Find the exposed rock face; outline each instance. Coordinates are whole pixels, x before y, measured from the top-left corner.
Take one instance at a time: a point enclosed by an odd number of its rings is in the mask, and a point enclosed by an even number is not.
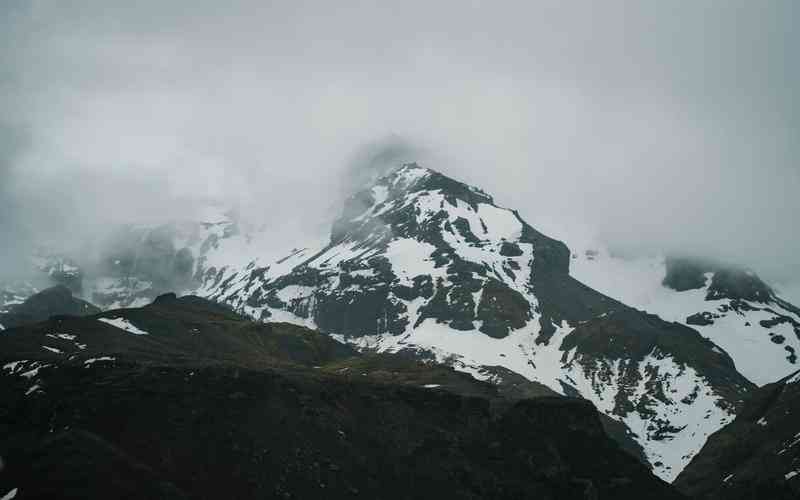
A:
[[[666,275],[663,281],[663,285],[678,291],[682,291],[705,288],[707,284],[707,275],[711,275],[711,282],[708,286],[706,296],[709,301],[713,300],[726,299],[765,303],[769,302],[774,296],[774,292],[755,274],[746,270],[715,263],[707,259],[668,257],[666,261]]]
[[[594,405],[583,400],[543,395],[528,400],[502,393],[501,388],[440,365],[421,363],[403,355],[361,354],[321,334],[294,325],[252,323],[226,308],[199,298],[165,295],[145,308],[110,311],[91,317],[62,317],[10,330],[0,337],[0,397],[12,411],[0,411],[0,451],[6,467],[0,472],[0,493],[16,488],[21,498],[374,498],[397,499],[443,497],[449,498],[638,499],[673,499],[684,498],[606,436]],[[505,389],[526,396],[539,391],[522,381]]]
[[[59,285],[34,294],[21,303],[9,306],[4,312],[0,312],[0,324],[6,329],[25,324],[46,320],[52,316],[61,315],[86,316],[98,313],[100,309],[85,301],[73,297],[71,290],[65,286]]]
[[[760,388],[752,394],[734,421],[711,436],[703,448],[676,480],[675,485],[694,498],[702,499],[739,500],[756,498],[793,499],[800,497],[800,410],[800,372],[780,381]]]
[[[689,328],[679,328],[632,309],[580,283],[569,275],[570,253],[565,244],[545,236],[524,222],[516,212],[496,206],[487,193],[411,163],[389,174],[349,199],[327,242],[298,249],[281,259],[255,258],[245,265],[209,268],[200,275],[204,285],[197,292],[233,306],[237,311],[264,321],[289,321],[315,328],[362,349],[411,352],[420,357],[437,360],[491,381],[503,380],[486,367],[501,366],[563,394],[588,398],[608,415],[631,427],[659,475],[672,479],[701,444],[703,437],[732,419],[737,406],[752,385],[737,373],[729,357]],[[686,349],[670,338],[675,334],[685,341]],[[219,251],[230,243],[223,239],[217,241]]]
[[[677,291],[684,291],[704,288],[706,284],[706,278],[705,273],[710,272],[717,266],[707,260],[690,258],[679,258],[671,257],[666,259],[665,263],[666,269],[666,274],[662,282],[664,286]]]

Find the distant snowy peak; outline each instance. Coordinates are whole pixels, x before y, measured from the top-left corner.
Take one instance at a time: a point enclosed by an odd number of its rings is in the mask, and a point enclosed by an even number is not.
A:
[[[572,274],[590,286],[631,306],[657,314],[666,321],[675,321],[692,327],[726,351],[734,360],[738,370],[753,382],[762,385],[778,379],[800,368],[800,309],[782,299],[753,272],[704,259],[659,257],[630,259],[616,257],[601,249],[572,253]]]

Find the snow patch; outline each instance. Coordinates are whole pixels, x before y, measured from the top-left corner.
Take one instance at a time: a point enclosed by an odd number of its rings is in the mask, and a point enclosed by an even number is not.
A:
[[[98,321],[108,324],[117,328],[128,332],[137,335],[148,335],[149,333],[145,331],[138,328],[134,325],[128,320],[124,318],[98,318]]]
[[[18,488],[14,488],[8,492],[0,498],[0,500],[12,500],[17,496],[18,492]]]
[[[64,334],[46,334],[46,336],[51,338],[64,340],[73,341],[78,337],[74,335]]]
[[[84,361],[84,366],[88,367],[95,363],[100,362],[106,362],[104,361],[112,362],[116,360],[116,358],[115,357],[105,356],[101,356],[103,357],[94,358],[90,358]]]
[[[431,276],[444,275],[444,270],[437,270],[436,266],[431,256],[437,248],[431,244],[413,239],[405,238],[398,238],[389,243],[384,253],[387,259],[391,262],[393,272],[402,280],[409,284],[414,277],[427,275]]]
[[[16,361],[5,364],[3,367],[4,370],[8,370],[12,374],[16,372],[18,366],[22,365],[23,366],[29,361],[27,360],[18,360],[20,361]]]
[[[483,203],[478,205],[477,215],[485,223],[486,231],[481,231],[487,239],[495,241],[504,240],[516,240],[521,236],[522,230],[522,224],[515,214],[510,210]]]
[[[282,302],[289,303],[294,300],[307,298],[313,295],[315,288],[307,286],[290,285],[278,291],[276,295]]]

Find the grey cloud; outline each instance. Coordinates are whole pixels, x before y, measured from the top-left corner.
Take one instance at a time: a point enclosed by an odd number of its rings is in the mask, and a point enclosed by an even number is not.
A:
[[[283,235],[325,217],[338,200],[341,177],[363,163],[418,155],[424,163],[487,189],[503,204],[518,208],[532,224],[574,243],[590,234],[624,251],[702,253],[750,265],[772,278],[800,282],[800,247],[795,218],[800,211],[798,153],[800,71],[792,60],[800,40],[793,26],[800,9],[793,1],[613,2],[334,2],[97,2],[64,3],[8,1],[0,9],[0,105],[7,138],[0,145],[3,205],[18,235],[25,226],[54,239],[86,239],[101,226],[133,218],[183,214],[211,198],[233,201]]]

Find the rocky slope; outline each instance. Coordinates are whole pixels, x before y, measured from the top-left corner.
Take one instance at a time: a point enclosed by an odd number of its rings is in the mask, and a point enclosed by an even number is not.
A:
[[[711,436],[703,448],[676,480],[675,485],[694,498],[735,500],[757,498],[784,499],[788,500],[800,497],[800,405],[800,372],[775,383],[766,385],[753,393],[733,422]]]
[[[498,207],[487,193],[411,163],[391,173],[349,199],[326,241],[299,247],[281,258],[261,255],[252,247],[249,259],[234,265],[207,265],[198,273],[203,285],[197,291],[261,321],[285,321],[316,328],[358,348],[383,352],[407,352],[448,364],[488,381],[501,379],[490,367],[501,366],[562,394],[584,397],[632,430],[659,476],[671,480],[698,450],[707,435],[729,422],[752,385],[736,371],[729,355],[689,327],[667,323],[599,293],[569,276],[570,252],[564,244],[543,235],[524,222],[515,211]],[[202,260],[226,262],[225,254],[247,255],[242,234],[231,238],[215,237]]]
[[[739,372],[759,386],[779,379],[800,368],[800,310],[780,297],[756,275],[750,271],[704,259],[694,258],[644,258],[632,259],[616,257],[601,249],[573,253],[572,273],[590,286],[627,304],[657,314],[664,320],[679,322],[699,331],[732,357]]]
[[[526,399],[511,398],[497,387],[440,365],[427,364],[398,355],[362,354],[321,334],[294,325],[252,323],[226,308],[195,297],[164,296],[148,307],[111,311],[88,317],[62,316],[5,331],[0,337],[0,432],[5,437],[1,444],[0,495],[16,494],[16,498],[370,498],[518,498],[532,496],[548,499],[683,498],[605,436],[597,411],[586,401],[555,396]],[[525,393],[537,390],[522,383],[505,389]]]
[[[52,316],[59,315],[85,316],[99,313],[100,309],[90,303],[74,297],[71,291],[62,284],[33,294],[25,300],[18,303],[9,304],[0,309],[0,331],[9,328],[35,322],[46,320]]]

